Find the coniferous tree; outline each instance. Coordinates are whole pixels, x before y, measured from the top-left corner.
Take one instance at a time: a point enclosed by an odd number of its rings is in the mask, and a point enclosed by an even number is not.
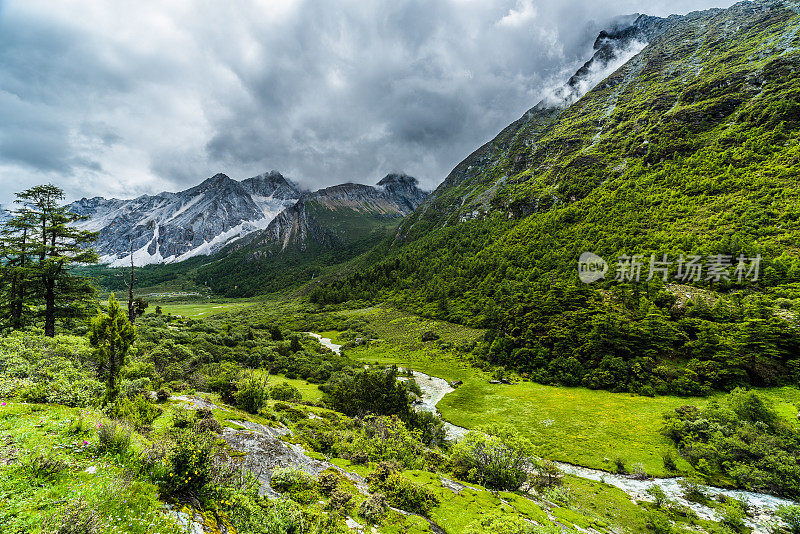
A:
[[[134,256],[133,241],[130,237],[130,264],[129,279],[125,279],[125,283],[128,290],[128,316],[131,323],[134,323],[137,315],[134,299]]]
[[[0,312],[8,321],[7,325],[13,329],[22,328],[26,313],[30,305],[29,301],[34,291],[31,269],[33,260],[32,255],[34,227],[34,221],[31,213],[24,208],[13,212],[12,218],[7,221],[0,230],[0,279],[2,279],[2,294],[0,298]]]
[[[25,277],[36,280],[38,295],[44,303],[44,325],[45,335],[52,337],[55,333],[56,317],[74,314],[74,303],[84,299],[94,291],[84,278],[76,277],[67,270],[70,265],[96,263],[98,259],[97,253],[87,245],[96,239],[96,233],[75,228],[72,224],[86,218],[69,211],[67,206],[60,206],[59,202],[65,197],[61,189],[52,185],[40,185],[17,194],[16,202],[22,206],[18,213],[30,230],[30,247],[25,251],[34,261],[24,267],[23,273]]]
[[[89,337],[91,345],[95,348],[97,358],[101,372],[105,377],[107,385],[107,400],[113,400],[117,392],[117,379],[121,368],[124,364],[128,351],[136,338],[136,330],[122,310],[112,292],[108,300],[108,308],[106,312],[101,312],[92,319]]]

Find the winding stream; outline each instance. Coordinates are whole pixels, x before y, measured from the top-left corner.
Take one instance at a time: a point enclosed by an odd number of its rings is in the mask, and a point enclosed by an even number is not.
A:
[[[718,515],[711,507],[687,501],[683,496],[683,491],[680,485],[681,477],[669,478],[655,478],[647,480],[638,480],[625,476],[566,463],[556,462],[560,469],[567,474],[608,484],[622,490],[634,499],[652,501],[645,491],[653,485],[660,486],[669,499],[693,510],[701,519],[720,520]],[[774,511],[781,506],[795,504],[793,501],[762,493],[705,486],[705,493],[711,496],[720,494],[746,502],[752,507],[754,518],[745,522],[758,534],[767,534],[771,531],[766,523],[774,518]],[[436,406],[447,394],[455,391],[446,380],[412,370],[412,374],[422,393],[422,403],[415,405],[416,409],[438,414]],[[448,438],[457,440],[464,436],[469,430],[444,421]],[[332,343],[330,339],[308,332],[322,344],[338,354],[342,347]]]
[[[319,343],[332,351],[337,354],[340,354],[341,349],[342,345],[339,345],[332,343],[332,340],[328,338],[324,338],[319,334],[311,332],[304,332],[313,337],[319,341]]]

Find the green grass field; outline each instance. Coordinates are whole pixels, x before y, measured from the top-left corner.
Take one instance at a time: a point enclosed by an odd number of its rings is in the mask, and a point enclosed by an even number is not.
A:
[[[193,303],[178,303],[174,304],[170,303],[161,304],[153,302],[147,312],[154,311],[156,305],[161,306],[163,313],[193,318],[206,317],[226,312],[236,311],[249,306],[253,305],[253,301],[242,301],[240,302],[223,302]]]
[[[298,389],[304,401],[316,402],[322,399],[323,394],[317,384],[313,384],[301,379],[291,379],[287,378],[283,375],[276,375],[270,375],[269,384],[272,386],[285,382]]]
[[[640,462],[650,474],[663,476],[667,474],[663,466],[662,453],[670,449],[677,457],[677,451],[660,433],[664,414],[686,404],[705,405],[715,397],[691,398],[671,396],[648,397],[582,388],[553,387],[529,382],[521,382],[511,385],[489,384],[490,375],[470,365],[453,350],[443,348],[436,342],[423,343],[420,338],[423,331],[430,330],[440,335],[443,342],[455,345],[476,340],[483,332],[447,323],[423,319],[394,310],[379,307],[342,313],[367,319],[370,327],[381,338],[367,346],[346,350],[349,357],[372,363],[395,364],[449,380],[460,380],[464,383],[437,405],[443,417],[451,423],[470,429],[491,422],[501,422],[513,425],[529,437],[537,446],[540,456],[594,468],[610,470],[616,458],[621,458],[630,466]],[[796,425],[800,391],[796,387],[763,390],[775,403],[779,412]],[[678,466],[683,469],[691,468],[685,461],[679,459]],[[325,332],[326,336],[336,340],[336,332]]]

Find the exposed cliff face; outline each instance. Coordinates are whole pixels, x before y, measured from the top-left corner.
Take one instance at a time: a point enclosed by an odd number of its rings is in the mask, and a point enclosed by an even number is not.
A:
[[[146,195],[130,200],[106,199],[98,197],[78,201],[70,205],[71,211],[91,217],[79,227],[100,232],[96,245],[102,261],[113,266],[128,264],[132,245],[135,265],[180,261],[198,255],[213,254],[235,239],[265,227],[284,208],[295,203],[301,194],[300,190],[277,172],[273,171],[239,182],[219,173],[192,188],[176,193],[162,193],[152,196]]]
[[[296,204],[281,212],[264,230],[245,239],[233,249],[240,248],[245,245],[283,250],[291,246],[296,246],[303,250],[312,247],[330,248],[355,240],[370,232],[381,221],[397,220],[412,212],[428,194],[419,189],[417,179],[401,174],[389,174],[374,186],[350,183],[338,185],[303,194]],[[264,251],[254,251],[254,255],[259,256]]]

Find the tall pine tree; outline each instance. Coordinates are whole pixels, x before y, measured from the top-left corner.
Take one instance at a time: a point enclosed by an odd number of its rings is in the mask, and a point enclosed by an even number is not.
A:
[[[21,209],[12,213],[12,218],[6,222],[0,230],[0,277],[2,281],[0,297],[0,314],[9,321],[7,325],[13,329],[20,329],[24,325],[24,321],[29,314],[30,302],[33,292],[31,271],[34,225],[33,218],[28,210]]]
[[[96,239],[96,233],[77,229],[72,224],[86,218],[69,211],[67,206],[59,205],[64,197],[63,191],[54,185],[40,185],[17,194],[16,203],[21,206],[13,212],[14,216],[2,226],[3,275],[7,280],[2,302],[3,308],[7,308],[11,328],[22,328],[24,311],[36,304],[42,308],[45,335],[54,337],[57,317],[69,318],[83,313],[81,305],[94,295],[94,289],[86,278],[72,275],[68,269],[70,265],[96,263],[98,259],[96,252],[88,245]]]

